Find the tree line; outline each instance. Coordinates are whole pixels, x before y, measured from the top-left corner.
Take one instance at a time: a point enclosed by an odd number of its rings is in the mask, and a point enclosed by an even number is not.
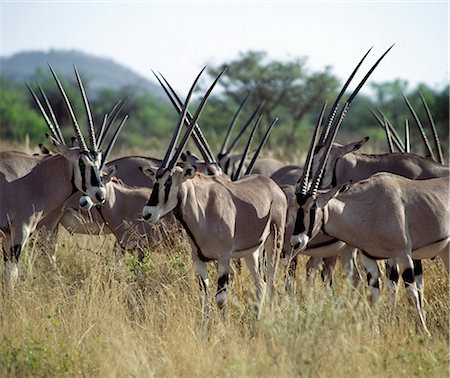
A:
[[[237,58],[208,69],[209,78],[214,78],[226,64],[229,68],[219,83],[204,112],[200,123],[211,145],[217,149],[235,112],[244,98],[250,95],[236,126],[243,124],[259,104],[264,103],[262,111],[264,121],[267,125],[276,117],[280,118],[270,137],[270,148],[287,154],[305,150],[320,109],[325,101],[332,102],[342,84],[329,66],[321,70],[313,70],[308,67],[307,58],[297,58],[286,62],[270,58],[265,51],[249,51],[240,54]],[[424,97],[432,113],[446,156],[448,151],[449,87],[438,90],[422,84],[410,89],[406,81],[396,80],[391,82],[370,83],[373,96],[359,94],[343,124],[341,138],[348,140],[358,139],[368,135],[380,149],[386,148],[385,133],[378,125],[370,110],[381,109],[403,139],[405,118],[409,120],[411,132],[412,150],[421,154],[426,154],[417,126],[403,98],[402,92],[408,97],[431,138],[425,109],[420,98],[420,94]],[[124,87],[119,90],[104,88],[92,95],[87,81],[85,84],[96,124],[100,125],[104,116],[118,99],[126,97],[127,101],[121,112],[130,116],[119,143],[125,148],[133,147],[163,150],[176,121],[177,114],[170,103],[136,90],[132,87]],[[28,137],[33,145],[42,142],[46,126],[25,85],[0,76],[0,140],[20,142]],[[38,82],[47,94],[67,137],[71,136],[70,120],[52,78],[44,70],[38,70],[30,83]],[[82,101],[75,79],[66,77],[63,82],[81,125],[86,121]]]

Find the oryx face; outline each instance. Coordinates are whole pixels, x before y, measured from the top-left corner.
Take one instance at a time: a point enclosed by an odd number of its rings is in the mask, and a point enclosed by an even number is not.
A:
[[[322,209],[319,209],[315,196],[307,196],[309,197],[304,197],[300,200],[300,204],[297,204],[297,214],[293,233],[290,242],[296,253],[305,249],[309,241],[315,237],[320,230],[323,217]]]
[[[78,150],[78,156],[75,156],[73,160],[74,179],[74,183],[78,190],[79,190],[90,198],[94,204],[101,204],[105,202],[106,198],[106,189],[100,175],[101,157],[101,153],[83,152]]]
[[[171,170],[166,168],[160,176],[156,176],[156,180],[153,185],[153,189],[149,200],[143,210],[143,219],[152,223],[157,221],[176,207],[178,203],[178,194],[182,183],[187,179],[191,178],[195,175],[196,167],[188,165],[183,169],[179,167],[175,167]],[[143,173],[151,177],[155,177],[156,173],[154,169],[148,168],[142,169]]]

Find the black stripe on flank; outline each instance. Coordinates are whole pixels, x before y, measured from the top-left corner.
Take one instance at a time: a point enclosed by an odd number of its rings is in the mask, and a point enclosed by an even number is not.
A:
[[[173,213],[175,217],[180,223],[183,227],[194,244],[197,250],[197,254],[199,258],[202,262],[207,262],[212,260],[203,255],[203,253],[200,247],[197,243],[193,234],[189,228],[187,224],[183,219],[181,210],[178,204],[176,204],[178,205],[174,208]]]

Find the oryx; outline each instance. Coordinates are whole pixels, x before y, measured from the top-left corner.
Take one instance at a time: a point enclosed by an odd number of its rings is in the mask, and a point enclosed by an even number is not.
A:
[[[210,260],[218,260],[218,284],[216,296],[216,302],[222,309],[225,303],[227,286],[229,278],[231,257],[244,257],[255,281],[258,303],[262,303],[266,289],[266,284],[259,273],[258,264],[259,254],[265,246],[267,257],[267,279],[270,290],[273,286],[276,268],[283,240],[286,210],[286,199],[280,188],[269,178],[258,175],[251,175],[235,182],[221,176],[206,176],[195,171],[193,167],[187,166],[183,169],[176,167],[176,163],[191,133],[193,124],[184,135],[175,152],[173,152],[180,129],[186,114],[191,94],[199,78],[201,72],[194,82],[183,106],[183,110],[164,158],[158,170],[146,172],[155,177],[155,183],[147,205],[143,209],[143,217],[150,222],[156,222],[164,215],[172,211],[187,232],[192,249],[192,257],[198,273],[204,300],[204,312],[207,313],[208,297],[207,293],[208,283],[206,262]],[[220,74],[206,93],[194,116],[195,122],[200,116],[208,96],[221,74]]]
[[[309,170],[305,170],[298,184],[298,207],[296,223],[291,240],[291,244],[296,252],[307,247],[308,241],[319,232],[335,237],[373,257],[382,259],[395,258],[409,294],[415,303],[421,324],[427,332],[417,290],[415,283],[412,258],[417,259],[430,258],[439,255],[443,257],[448,270],[448,260],[449,228],[448,181],[447,177],[425,180],[413,180],[389,173],[379,173],[351,185],[345,184],[334,187],[325,193],[318,193],[333,141],[354,96],[352,95],[343,107],[336,122],[331,129],[331,133],[313,179],[311,179]],[[311,146],[316,145],[314,136]]]
[[[63,98],[71,118],[80,148],[70,148],[66,145],[55,116],[48,100],[41,88],[41,92],[51,116],[51,120],[42,104],[32,89],[28,87],[40,110],[53,136],[49,138],[53,149],[57,154],[41,158],[40,162],[34,166],[28,174],[22,175],[18,172],[16,179],[8,180],[8,173],[0,170],[0,227],[3,237],[4,265],[4,277],[5,287],[13,288],[18,276],[18,261],[23,245],[42,219],[60,206],[74,191],[80,191],[89,196],[93,202],[99,204],[106,200],[106,190],[100,174],[110,151],[126,119],[121,122],[104,155],[98,151],[89,104],[78,72],[75,67],[75,72],[89,122],[89,132],[90,147],[88,148],[80,129],[71,105],[59,80],[54,70],[49,67]]]

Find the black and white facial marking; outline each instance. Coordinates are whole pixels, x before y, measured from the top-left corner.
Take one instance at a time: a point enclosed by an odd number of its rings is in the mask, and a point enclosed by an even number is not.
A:
[[[171,196],[171,192],[173,192],[174,186],[174,172],[175,174],[175,181],[177,181],[177,177],[180,173],[177,167],[175,172],[168,170],[162,173],[161,177],[157,177],[153,186],[153,190],[147,203],[143,210],[143,219],[150,222],[156,222],[164,215],[173,209],[177,203],[176,194]],[[146,174],[150,176],[148,172],[142,171]],[[171,198],[175,196],[175,200]]]
[[[74,171],[75,186],[83,193],[90,197],[90,198],[94,204],[101,204],[105,202],[106,198],[106,189],[104,184],[101,179],[99,168],[101,164],[101,155],[93,152],[80,152]]]
[[[298,252],[304,250],[309,242],[319,231],[318,222],[318,209],[316,199],[311,196],[297,196],[298,206],[297,214],[293,234],[291,238],[291,245],[297,253]]]

